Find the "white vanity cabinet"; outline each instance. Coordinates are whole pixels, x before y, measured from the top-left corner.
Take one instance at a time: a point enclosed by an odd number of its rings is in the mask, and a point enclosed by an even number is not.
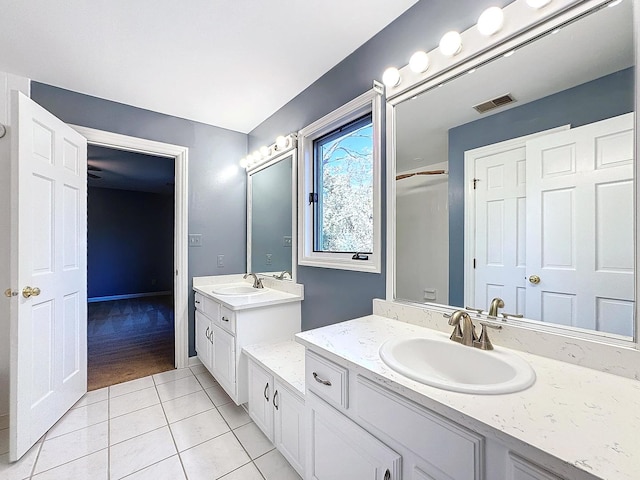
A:
[[[304,475],[304,442],[305,438],[304,415],[305,402],[301,397],[274,377],[270,372],[263,368],[255,361],[249,358],[248,368],[249,394],[248,408],[250,416],[267,437],[300,475]]]
[[[280,342],[292,339],[294,334],[300,331],[300,297],[286,303],[264,304],[234,310],[232,306],[196,291],[195,296],[195,344],[198,357],[238,406],[248,400],[247,358],[241,354],[243,346],[266,342]]]

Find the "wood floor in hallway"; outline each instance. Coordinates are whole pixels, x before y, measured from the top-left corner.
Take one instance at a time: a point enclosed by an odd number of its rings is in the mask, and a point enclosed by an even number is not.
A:
[[[89,303],[88,308],[88,391],[94,390],[173,369],[175,353],[173,296],[168,295]]]

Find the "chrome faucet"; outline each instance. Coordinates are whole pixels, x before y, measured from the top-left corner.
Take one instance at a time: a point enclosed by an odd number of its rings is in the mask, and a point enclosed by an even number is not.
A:
[[[243,278],[246,279],[250,276],[253,276],[254,279],[253,284],[253,288],[261,289],[264,288],[262,281],[255,273],[246,273]]]
[[[451,340],[467,346],[473,346],[478,340],[475,330],[475,327],[468,313],[462,310],[457,310],[449,317],[448,324],[455,327],[450,337]]]
[[[275,276],[275,278],[279,280],[283,280],[287,274],[290,277],[288,278],[292,278],[292,276],[291,272],[288,271],[284,271],[278,275]]]

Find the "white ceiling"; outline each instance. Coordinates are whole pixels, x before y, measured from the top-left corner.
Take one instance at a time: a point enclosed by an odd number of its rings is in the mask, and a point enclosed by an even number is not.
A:
[[[414,4],[418,0],[190,0],[186,2],[171,0],[9,0],[2,2],[0,13],[0,70],[24,76],[40,82],[118,102],[247,133],[254,128]]]

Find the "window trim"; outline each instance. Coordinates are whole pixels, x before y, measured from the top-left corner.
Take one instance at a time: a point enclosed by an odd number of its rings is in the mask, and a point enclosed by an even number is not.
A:
[[[382,221],[381,192],[383,115],[382,108],[384,87],[375,81],[373,88],[299,131],[298,136],[300,153],[298,157],[299,167],[298,212],[299,237],[298,252],[298,265],[373,273],[381,273],[382,245],[381,237]],[[309,194],[314,191],[314,141],[339,128],[368,114],[372,114],[373,134],[373,252],[368,255],[368,260],[352,260],[353,253],[319,252],[314,251],[314,205],[308,202]]]

